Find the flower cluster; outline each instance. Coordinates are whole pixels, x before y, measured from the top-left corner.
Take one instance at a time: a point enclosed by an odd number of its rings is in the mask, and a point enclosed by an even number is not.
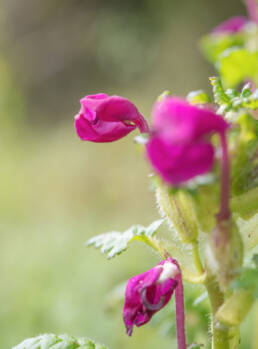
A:
[[[110,142],[118,140],[137,128],[144,133],[149,133],[149,140],[146,146],[146,150],[147,156],[156,172],[168,183],[174,185],[184,182],[197,176],[206,173],[211,170],[214,158],[214,150],[210,140],[210,135],[215,132],[223,132],[227,129],[228,125],[221,116],[217,115],[214,111],[209,109],[191,105],[183,99],[176,97],[166,97],[156,103],[153,110],[152,121],[152,128],[150,132],[146,121],[132,102],[122,97],[116,96],[109,96],[105,94],[98,94],[84,97],[81,101],[81,109],[78,115],[75,116],[75,126],[77,133],[81,139],[94,142]]]
[[[202,91],[196,91],[193,98],[184,99],[166,94],[160,96],[153,107],[150,125],[132,102],[124,97],[107,95],[103,93],[86,96],[81,99],[81,109],[75,117],[75,129],[81,140],[95,142],[111,142],[121,139],[137,128],[145,137],[138,137],[144,144],[145,155],[160,180],[155,181],[157,201],[182,242],[190,246],[195,267],[196,275],[184,269],[184,277],[194,283],[201,283],[206,287],[212,306],[212,348],[230,347],[231,340],[228,335],[231,327],[238,327],[243,320],[253,301],[252,287],[238,290],[231,295],[228,288],[242,271],[243,257],[243,244],[234,213],[245,215],[247,211],[257,214],[257,205],[253,211],[252,204],[248,207],[247,202],[256,198],[256,190],[241,184],[235,198],[231,185],[240,169],[254,160],[255,155],[249,155],[249,141],[257,138],[254,133],[256,126],[248,116],[257,110],[257,97],[251,86],[256,84],[255,55],[250,50],[253,45],[256,24],[258,24],[258,6],[256,0],[245,0],[249,16],[245,17],[241,16],[233,17],[215,27],[203,42],[205,52],[210,61],[215,62],[221,77],[210,78],[213,88],[214,100],[217,105],[212,107],[210,98]],[[117,254],[126,248],[128,242],[139,238],[157,251],[164,260],[151,269],[129,279],[126,287],[123,316],[127,334],[131,337],[134,326],[138,327],[148,323],[157,312],[166,306],[175,293],[175,306],[178,349],[186,349],[184,298],[184,291],[181,271],[184,267],[184,260],[181,267],[170,255],[167,246],[146,228],[141,237],[130,229],[130,239],[116,250]],[[197,189],[194,197],[187,189],[191,185],[188,181],[217,169],[214,165],[216,157],[220,162],[220,191],[215,181]],[[205,257],[199,254],[199,231],[206,231],[211,234],[207,240]],[[110,249],[110,240],[103,234],[94,239],[96,247],[101,247],[104,252]],[[251,83],[242,87],[241,93],[232,88],[225,90],[224,85],[236,86],[248,79]],[[236,121],[236,125],[232,129],[238,132],[228,132],[230,125],[226,120]],[[232,342],[239,343],[239,338],[237,334]],[[228,113],[237,113],[233,118],[229,118]],[[239,69],[239,79],[234,80],[233,71],[237,77]],[[207,287],[207,280],[214,280]],[[218,138],[220,149],[216,151]],[[195,183],[204,183],[202,178]],[[170,186],[177,187],[175,191],[171,190]],[[249,177],[248,170],[243,176]],[[228,139],[231,143],[228,148]]]

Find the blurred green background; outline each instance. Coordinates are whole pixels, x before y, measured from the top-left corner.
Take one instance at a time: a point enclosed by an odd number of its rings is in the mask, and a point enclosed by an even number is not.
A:
[[[233,15],[246,13],[240,0],[215,1],[199,0],[126,0],[120,1],[82,0],[7,0],[1,2],[0,17],[0,99],[1,125],[0,150],[1,156],[0,179],[0,228],[0,267],[2,284],[0,291],[0,349],[8,349],[25,338],[46,332],[67,333],[79,336],[88,336],[113,348],[171,348],[176,346],[174,337],[175,331],[170,306],[151,323],[135,331],[132,338],[126,337],[121,315],[122,303],[112,308],[109,293],[116,285],[156,264],[158,258],[148,249],[136,244],[120,257],[108,262],[99,252],[85,247],[84,243],[89,237],[110,230],[124,230],[133,223],[148,224],[158,218],[153,195],[149,189],[148,166],[132,141],[133,135],[113,144],[99,144],[83,143],[77,138],[73,128],[73,117],[79,109],[79,99],[87,94],[102,92],[121,95],[132,99],[146,118],[150,113],[152,104],[158,94],[167,89],[181,96],[192,90],[208,87],[208,76],[215,73],[202,57],[198,49],[198,39],[220,22]],[[188,324],[188,340],[204,341],[204,331],[208,329],[209,317],[206,302],[199,304],[201,311],[199,316],[193,301],[203,290],[187,286]],[[249,335],[251,314],[244,324],[242,348],[250,348]],[[162,336],[170,330],[171,336]]]

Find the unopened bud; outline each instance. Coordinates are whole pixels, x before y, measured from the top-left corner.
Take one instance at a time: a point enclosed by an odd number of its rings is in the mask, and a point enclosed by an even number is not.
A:
[[[223,287],[221,288],[226,288],[231,280],[236,277],[239,272],[242,265],[243,259],[243,243],[238,229],[236,225],[230,219],[228,220],[218,221],[217,225],[213,231],[211,235],[209,253],[207,254],[209,266],[215,275],[216,272],[219,283]]]
[[[190,194],[183,190],[179,190],[175,192],[169,192],[168,188],[164,185],[160,184],[156,191],[156,196],[158,205],[160,209],[162,215],[167,218],[169,222],[176,231],[180,239],[184,243],[191,243],[197,240],[198,234],[198,226],[196,217],[194,209],[194,205],[193,200]]]

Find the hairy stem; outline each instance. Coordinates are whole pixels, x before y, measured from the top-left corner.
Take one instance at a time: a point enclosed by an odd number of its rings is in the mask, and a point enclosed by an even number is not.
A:
[[[229,328],[222,324],[217,320],[215,315],[219,307],[223,304],[224,300],[224,296],[219,287],[219,286],[218,282],[214,279],[208,279],[205,284],[209,297],[211,305],[212,311],[212,349],[228,349],[230,348],[229,343]]]
[[[204,271],[201,260],[199,252],[199,249],[198,242],[193,242],[192,245],[192,251],[195,267],[197,271],[200,275],[204,273]]]
[[[251,20],[257,23],[258,23],[258,6],[256,0],[245,0],[246,5],[248,14],[250,19]]]
[[[217,217],[219,221],[226,220],[230,218],[229,198],[230,196],[230,168],[228,152],[226,136],[225,132],[221,132],[220,135],[222,151],[221,172],[221,183],[220,204],[220,210]]]

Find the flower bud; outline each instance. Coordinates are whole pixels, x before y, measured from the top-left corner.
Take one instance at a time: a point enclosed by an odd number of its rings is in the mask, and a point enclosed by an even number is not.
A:
[[[138,127],[141,133],[148,132],[148,126],[146,121],[132,102],[125,98],[117,96],[109,96],[106,94],[100,93],[102,94],[90,95],[86,96],[80,101],[81,105],[81,108],[79,112],[75,117],[75,128],[79,137],[83,140],[94,142],[113,142],[125,136],[137,127]]]
[[[172,258],[168,258],[160,263],[155,267],[139,275],[132,277],[128,282],[125,294],[125,301],[123,311],[123,316],[128,335],[132,334],[134,324],[135,326],[141,326],[150,321],[153,315],[167,304],[171,298],[174,291],[178,284],[177,276],[181,272]]]
[[[156,199],[162,215],[167,218],[169,222],[176,231],[182,243],[191,243],[196,241],[198,236],[198,228],[196,216],[195,214],[193,200],[190,194],[183,190],[179,190],[173,193],[164,185],[160,184],[156,190]]]
[[[153,126],[149,141],[146,146],[147,155],[153,167],[166,183],[173,185],[177,185],[193,178],[199,175],[207,173],[212,169],[214,157],[214,150],[209,138],[210,135],[215,132],[223,132],[227,129],[228,125],[223,118],[210,109],[191,105],[186,101],[177,97],[166,97],[157,101],[153,110]]]
[[[211,270],[215,275],[216,272],[220,286],[224,289],[226,289],[230,281],[237,276],[239,272],[243,262],[243,243],[238,229],[236,225],[235,225],[230,218],[229,220],[218,221],[216,226],[211,235],[210,242],[210,246],[207,252],[208,263]]]

